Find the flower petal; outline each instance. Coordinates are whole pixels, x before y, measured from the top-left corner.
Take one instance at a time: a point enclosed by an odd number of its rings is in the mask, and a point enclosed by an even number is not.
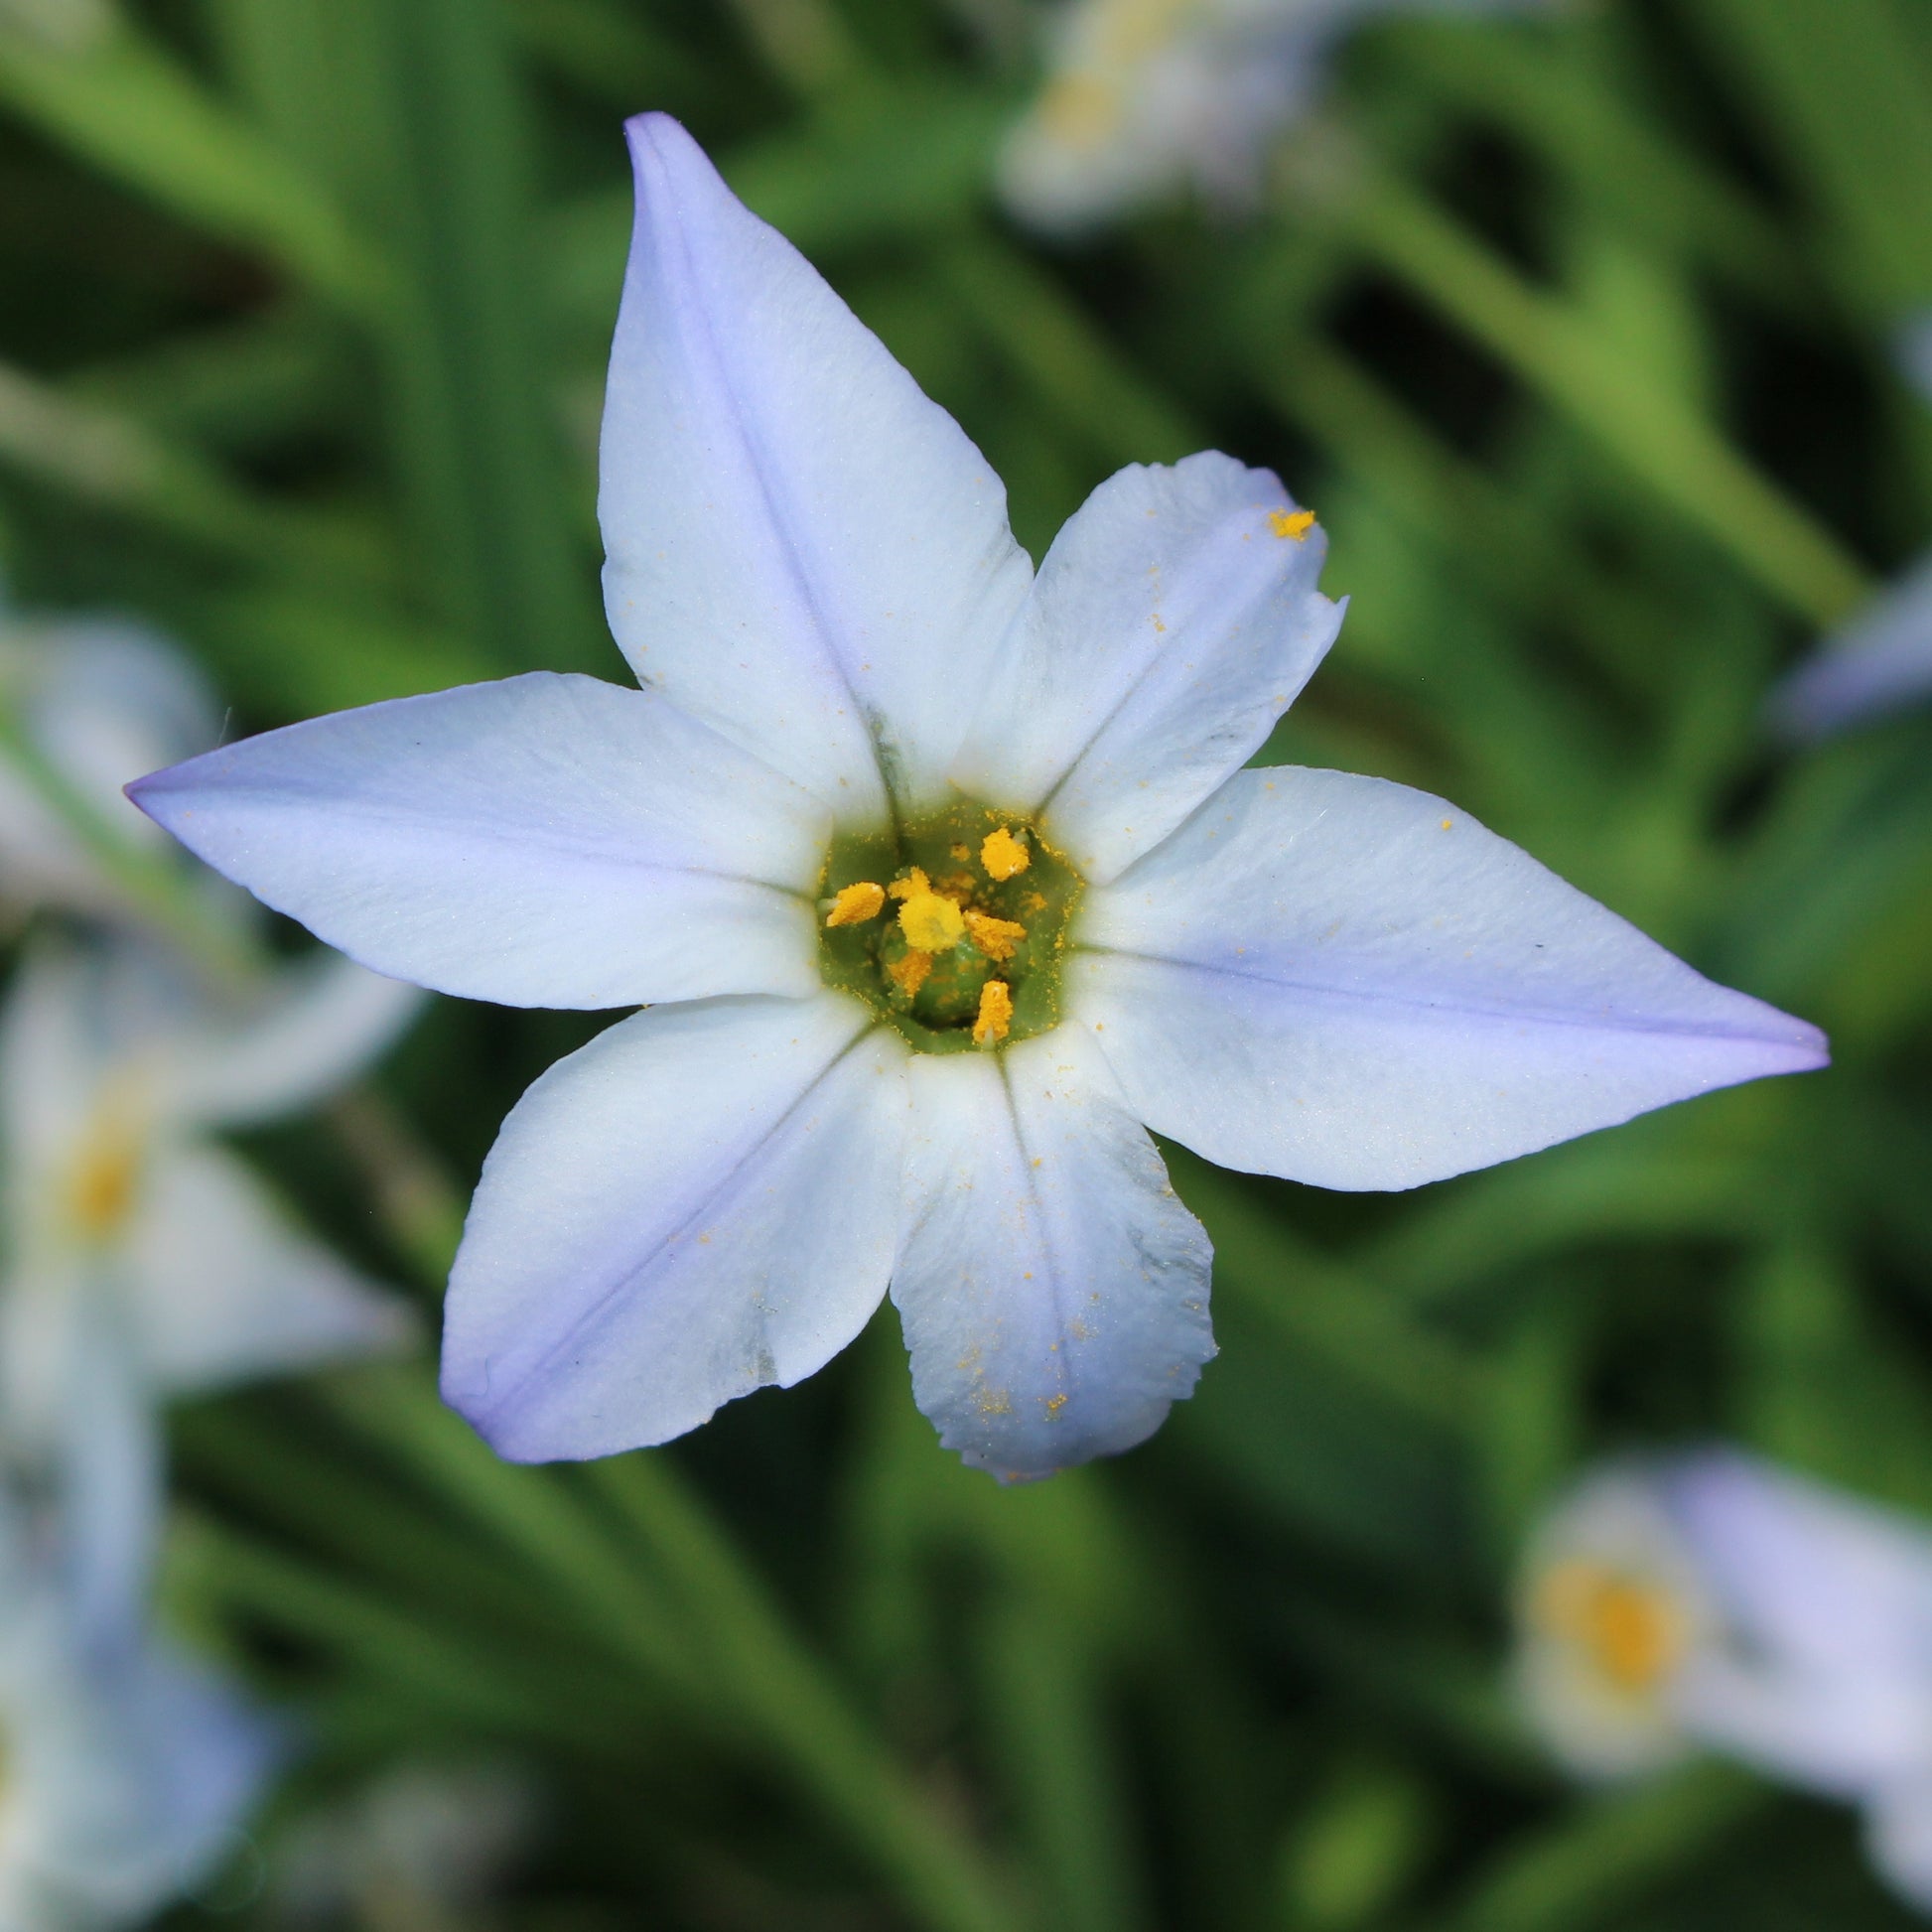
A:
[[[1061,1029],[1000,1055],[921,1056],[912,1060],[913,1131],[907,1172],[906,1228],[891,1291],[902,1316],[918,1405],[967,1463],[1009,1480],[1033,1478],[1139,1444],[1158,1428],[1173,1401],[1188,1396],[1213,1348],[1208,1311],[1210,1248],[1203,1229],[1174,1196],[1152,1141],[1121,1106],[1104,1067],[1077,1034]]]
[[[125,1286],[141,1357],[153,1386],[168,1393],[203,1390],[396,1346],[408,1340],[415,1326],[402,1305],[376,1290],[292,1224],[264,1187],[236,1158],[214,1147],[186,1144],[157,1155],[124,1248]]]
[[[1932,696],[1932,559],[1927,559],[1878,597],[1851,624],[1783,681],[1773,693],[1770,708],[1773,723],[1791,739],[1818,739]]]
[[[856,1335],[883,1298],[892,1263],[904,1130],[903,1046],[843,995],[823,994],[812,1001],[729,1000],[655,1009],[620,1023],[540,1077],[511,1112],[485,1164],[451,1280],[443,1356],[443,1391],[501,1453],[518,1461],[594,1456],[671,1440],[708,1419],[722,1403],[773,1382],[789,1386],[818,1369]]]
[[[8,693],[31,744],[106,824],[130,841],[159,836],[126,806],[121,786],[157,766],[200,751],[217,737],[219,713],[198,669],[179,652],[138,626],[104,619],[62,623],[0,620],[0,689]],[[120,890],[101,872],[99,863],[6,757],[0,754],[0,897],[43,897],[97,914],[125,910]]]
[[[183,1054],[170,1097],[176,1110],[199,1120],[229,1126],[255,1124],[296,1113],[338,1089],[385,1052],[423,1008],[423,994],[413,985],[376,974],[337,954],[319,953],[280,975],[270,1002],[248,1022],[218,1027],[210,1024]]]
[[[1814,1028],[1705,979],[1641,933],[1444,801],[1379,779],[1287,767],[1241,771],[1190,822],[1106,891],[1089,896],[1067,989],[1143,1119],[1218,1164],[1342,1189],[1402,1188],[1495,1163],[1720,1086],[1824,1064],[1826,1043]]]
[[[509,1005],[598,1008],[752,991],[803,996],[817,989],[810,890],[822,861],[829,820],[808,795],[658,697],[581,677],[539,673],[338,713],[226,747],[130,786],[135,801],[207,862],[374,971],[451,993]]]
[[[1210,451],[1169,468],[1131,467],[1101,485],[1057,537],[952,770],[957,785],[992,802],[1047,815],[1047,832],[1091,883],[1107,881],[1170,833],[1258,749],[1334,639],[1342,611],[1315,590],[1327,546],[1320,530],[1299,525],[1279,480]]]
[[[742,207],[680,125],[660,114],[629,123],[639,210],[606,395],[600,513],[609,557],[605,581],[611,627],[638,677],[816,793],[848,820],[885,816],[888,785],[905,802],[937,802],[969,702],[1027,592],[1032,569],[1007,528],[1004,486],[981,455],[784,238]]]
[[[1667,1469],[1663,1494],[1741,1642],[1737,1656],[1706,1668],[1686,1690],[1687,1716],[1706,1740],[1809,1788],[1856,1796],[1932,1766],[1932,1538],[1919,1526],[1733,1452],[1718,1451],[1682,1458]]]
[[[1922,1912],[1932,1913],[1932,1765],[1908,1777],[1866,1795],[1864,1808],[1865,1846],[1874,1866],[1887,1883]]]

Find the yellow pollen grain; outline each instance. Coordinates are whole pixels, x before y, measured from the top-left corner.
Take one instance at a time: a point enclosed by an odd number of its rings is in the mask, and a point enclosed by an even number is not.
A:
[[[898,923],[908,945],[922,952],[935,953],[949,950],[965,936],[965,917],[956,903],[927,890],[907,897],[898,911]]]
[[[1317,521],[1314,512],[1308,510],[1288,511],[1278,510],[1270,513],[1269,520],[1271,529],[1276,536],[1302,542]]]
[[[1048,1420],[1056,1420],[1068,1401],[1067,1395],[1062,1392],[1045,1399],[1043,1405]]]
[[[932,953],[909,949],[900,959],[888,965],[885,970],[908,1000],[915,997],[931,973],[933,962]]]
[[[997,963],[1008,961],[1027,936],[1025,925],[969,909],[964,912],[965,925],[974,945],[985,957]]]
[[[977,1017],[971,1033],[975,1044],[982,1046],[995,1045],[1005,1040],[1009,1034],[1013,1013],[1013,1003],[1010,990],[1005,982],[990,979],[981,991]]]
[[[997,882],[1004,883],[1024,873],[1032,863],[1028,848],[1005,826],[986,836],[981,848],[981,864],[990,877]]]
[[[877,883],[861,882],[842,888],[837,894],[825,920],[826,927],[832,928],[868,921],[878,915],[884,907],[886,898],[885,889]]]
[[[962,842],[952,844],[949,848],[949,852],[954,861],[963,865],[969,863],[972,857],[970,846]]]
[[[915,867],[909,869],[904,875],[895,880],[887,890],[890,897],[896,899],[903,900],[916,896],[931,893],[930,880],[923,870]]]

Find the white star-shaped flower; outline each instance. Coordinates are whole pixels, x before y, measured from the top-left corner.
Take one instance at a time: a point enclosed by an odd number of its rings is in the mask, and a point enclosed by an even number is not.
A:
[[[999,163],[1000,191],[1019,217],[1043,230],[1072,231],[1093,227],[1186,184],[1222,208],[1242,208],[1256,202],[1270,140],[1308,109],[1320,87],[1327,51],[1353,24],[1396,11],[1530,7],[1540,0],[1068,0],[1049,17],[1046,85],[1006,141]]]
[[[1556,1753],[1584,1777],[1619,1777],[1655,1769],[1695,1747],[1720,1751],[1796,1787],[1861,1805],[1875,1864],[1903,1894],[1932,1907],[1932,1530],[1732,1450],[1719,1449],[1596,1471],[1556,1507],[1533,1540],[1520,1592],[1518,1674],[1529,1714]]]
[[[1816,1031],[1703,978],[1449,805],[1395,784],[1323,771],[1243,768],[1330,644],[1341,613],[1315,590],[1324,539],[1274,477],[1215,454],[1122,473],[1098,488],[1033,574],[988,464],[783,239],[741,207],[675,122],[633,123],[641,207],[608,389],[602,505],[611,623],[643,689],[544,673],[338,714],[224,749],[132,787],[138,802],[209,862],[370,966],[457,994],[523,1006],[646,1006],[540,1078],[511,1114],[484,1170],[450,1285],[444,1390],[511,1457],[589,1456],[669,1440],[752,1388],[808,1376],[857,1334],[889,1289],[904,1319],[917,1398],[950,1447],[1000,1475],[1037,1475],[1146,1438],[1210,1355],[1207,1239],[1173,1194],[1143,1122],[1226,1165],[1345,1188],[1403,1187],[1514,1156],[1698,1091],[1823,1061]]]
[[[323,958],[287,969],[254,999],[220,998],[197,986],[161,948],[132,938],[83,942],[50,938],[29,948],[0,1013],[0,1449],[29,1463],[44,1463],[88,1506],[120,1515],[129,1533],[85,1538],[93,1549],[123,1549],[134,1570],[144,1563],[142,1415],[161,1399],[396,1343],[410,1328],[399,1305],[368,1287],[318,1241],[303,1234],[215,1131],[296,1113],[349,1077],[395,1037],[420,996],[345,960]]]

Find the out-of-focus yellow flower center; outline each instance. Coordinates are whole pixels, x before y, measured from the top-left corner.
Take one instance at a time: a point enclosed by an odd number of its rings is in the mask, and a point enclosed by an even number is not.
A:
[[[1578,1647],[1612,1689],[1631,1696],[1656,1691],[1681,1662],[1689,1637],[1689,1616],[1677,1597],[1656,1581],[1632,1576],[1581,1558],[1557,1565],[1536,1586],[1531,1609],[1539,1628]]]
[[[138,1195],[142,1154],[139,1142],[124,1122],[108,1119],[87,1136],[70,1169],[64,1191],[67,1216],[71,1227],[87,1242],[99,1244],[111,1241],[124,1230]]]
[[[835,840],[821,890],[821,970],[827,983],[862,997],[922,1052],[996,1047],[1057,1025],[1059,962],[1082,882],[1023,817],[965,801],[880,836]]]

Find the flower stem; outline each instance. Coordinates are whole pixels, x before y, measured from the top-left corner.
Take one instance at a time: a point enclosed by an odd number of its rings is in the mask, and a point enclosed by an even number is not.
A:
[[[761,1746],[877,1865],[929,1932],[1011,1932],[1020,1922],[981,1853],[919,1793],[910,1777],[872,1736],[804,1642],[791,1630],[722,1531],[661,1457],[630,1456],[590,1465],[585,1477],[621,1523],[585,1508],[566,1478],[502,1463],[405,1368],[372,1370],[326,1392],[339,1416],[501,1537],[564,1591],[581,1624],[653,1684],[714,1725],[722,1716],[744,1744]]]
[[[873,1739],[822,1666],[793,1634],[728,1539],[662,1456],[637,1453],[593,1464],[587,1472],[682,1595],[721,1685],[729,1685],[749,1718],[823,1807],[842,1822],[896,1881],[904,1900],[937,1932],[992,1932],[1017,1922],[982,1855],[946,1820]]]
[[[1521,378],[1622,460],[1672,506],[1701,527],[1784,605],[1816,625],[1832,626],[1864,601],[1869,589],[1863,569],[1805,510],[1782,493],[1682,399],[1557,298],[1539,291],[1430,202],[1386,173],[1379,173],[1337,204],[1337,212],[1358,247],[1467,331]]]

